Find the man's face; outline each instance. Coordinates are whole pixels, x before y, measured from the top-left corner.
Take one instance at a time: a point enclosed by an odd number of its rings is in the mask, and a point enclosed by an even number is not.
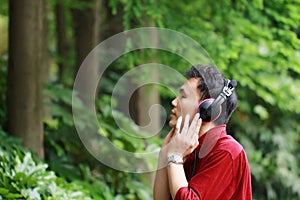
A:
[[[180,116],[182,116],[184,121],[185,116],[188,114],[190,115],[190,121],[191,121],[196,113],[196,109],[198,105],[200,98],[200,96],[197,87],[199,79],[200,78],[189,78],[180,89],[179,94],[172,102],[173,110],[172,108],[169,124],[171,127],[175,127],[177,120]]]

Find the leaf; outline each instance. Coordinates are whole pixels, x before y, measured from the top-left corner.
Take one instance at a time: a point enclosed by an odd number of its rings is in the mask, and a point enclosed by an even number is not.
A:
[[[254,108],[254,112],[259,115],[259,117],[263,120],[264,120],[268,119],[269,115],[268,111],[262,106],[260,105],[256,105]]]
[[[9,190],[5,188],[0,188],[0,195],[4,196],[9,193]]]
[[[9,199],[19,199],[23,198],[23,195],[15,193],[10,193],[4,196],[6,197],[4,198]]]
[[[59,122],[58,119],[44,119],[43,122],[50,128],[56,130],[58,129]]]

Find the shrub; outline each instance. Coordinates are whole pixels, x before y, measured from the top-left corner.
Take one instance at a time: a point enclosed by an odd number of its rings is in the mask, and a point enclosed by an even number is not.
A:
[[[1,141],[0,150],[0,199],[30,199],[34,200],[45,199],[76,199],[89,200],[91,198],[87,191],[80,185],[67,182],[61,178],[57,177],[53,171],[47,170],[48,165],[36,157],[32,152],[21,146],[19,140],[6,135],[4,131],[0,130],[0,137]]]

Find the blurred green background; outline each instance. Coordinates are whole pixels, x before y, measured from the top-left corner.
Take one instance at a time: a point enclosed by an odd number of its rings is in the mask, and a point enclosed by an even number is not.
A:
[[[134,174],[114,170],[102,164],[87,152],[77,135],[72,116],[72,88],[78,68],[89,52],[102,41],[122,31],[148,26],[172,29],[190,37],[199,43],[208,53],[214,62],[227,77],[238,81],[237,93],[239,98],[239,106],[228,125],[228,132],[236,138],[245,148],[250,164],[252,176],[253,199],[300,199],[300,21],[300,0],[238,0],[220,1],[198,0],[191,1],[143,0],[25,0],[0,0],[0,199],[152,199],[152,187],[153,173]],[[150,152],[159,148],[169,128],[164,121],[157,125],[164,125],[160,135],[142,140],[134,139],[127,135],[118,127],[111,111],[122,104],[118,99],[110,99],[114,86],[123,74],[139,65],[155,61],[170,66],[182,73],[190,67],[188,62],[176,55],[160,50],[146,49],[128,53],[119,58],[108,67],[100,81],[95,102],[98,120],[101,121],[101,134],[109,139],[116,147],[133,152]],[[130,113],[135,124],[119,113],[122,121],[134,135],[142,131],[135,125],[145,125],[149,120],[145,114],[151,104],[160,103],[170,115],[170,102],[176,96],[167,88],[156,86],[140,87],[130,98]],[[140,79],[134,80],[128,85],[136,85],[145,77],[141,75]],[[76,106],[84,112],[84,108],[79,98]],[[156,119],[161,119],[161,113],[155,112]],[[170,80],[174,77],[162,76]],[[153,41],[158,42],[154,35]]]

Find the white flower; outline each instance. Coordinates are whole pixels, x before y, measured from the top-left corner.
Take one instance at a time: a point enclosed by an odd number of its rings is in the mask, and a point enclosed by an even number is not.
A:
[[[37,188],[32,189],[28,188],[30,189],[23,189],[21,190],[21,194],[25,197],[32,200],[41,200],[40,194],[39,194],[37,190],[39,189]]]

